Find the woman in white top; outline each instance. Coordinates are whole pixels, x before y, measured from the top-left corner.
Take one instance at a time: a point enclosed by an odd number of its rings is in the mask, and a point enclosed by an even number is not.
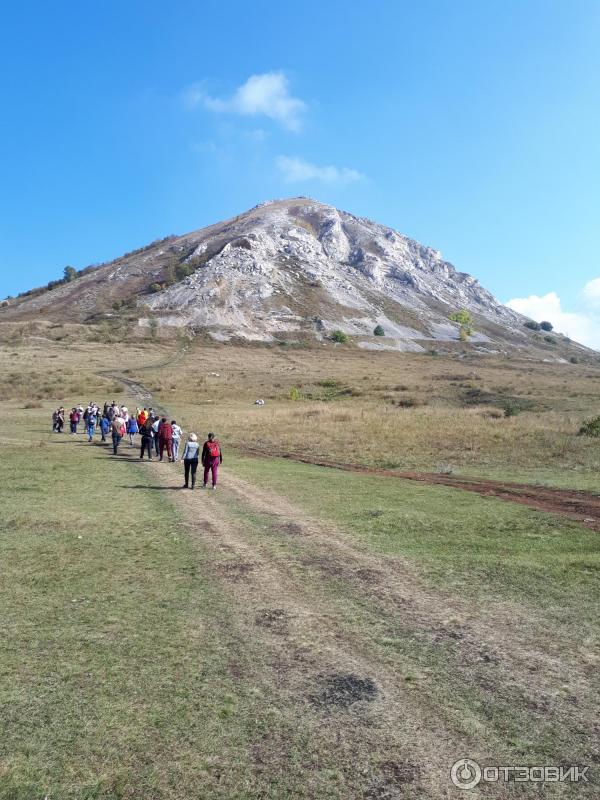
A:
[[[173,461],[177,461],[180,441],[183,433],[181,428],[174,419],[171,423],[172,431],[172,447]]]

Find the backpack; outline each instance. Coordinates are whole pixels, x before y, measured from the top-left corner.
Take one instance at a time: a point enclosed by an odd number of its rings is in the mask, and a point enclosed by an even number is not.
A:
[[[218,458],[220,455],[220,449],[218,441],[213,440],[211,441],[207,441],[207,446],[208,456],[211,458]]]

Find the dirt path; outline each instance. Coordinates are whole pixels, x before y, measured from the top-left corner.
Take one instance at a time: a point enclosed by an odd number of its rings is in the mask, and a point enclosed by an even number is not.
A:
[[[271,452],[268,456],[262,451],[241,445],[238,449],[245,454],[257,457],[280,457],[317,466],[399,479],[415,481],[433,485],[441,485],[460,490],[474,492],[483,496],[494,497],[527,506],[543,512],[547,512],[575,520],[594,530],[600,530],[600,494],[578,490],[572,490],[517,483],[475,478],[465,478],[444,474],[409,471],[404,472],[318,458],[314,458],[291,452]]]
[[[528,717],[527,730],[549,729],[568,732],[568,739],[594,727],[595,703],[577,653],[543,635],[544,627],[529,609],[491,603],[475,608],[459,597],[449,596],[427,585],[403,559],[373,553],[333,525],[310,517],[286,498],[223,470],[219,492],[183,490],[181,464],[139,462],[137,451],[124,446],[123,452],[137,470],[149,471],[158,490],[173,489],[167,494],[180,512],[186,534],[197,540],[208,557],[203,562],[234,602],[239,642],[250,642],[264,654],[252,677],[282,716],[310,736],[311,745],[324,761],[331,758],[343,774],[345,798],[452,798],[448,780],[449,767],[464,754],[489,763],[505,751],[503,708],[517,709]],[[280,748],[266,736],[258,745],[257,756],[264,771],[285,769]],[[513,797],[508,787],[499,785],[486,787],[486,798]],[[307,797],[319,797],[322,788],[308,772]],[[381,643],[390,640],[399,642],[399,650]],[[565,685],[570,687],[571,695],[560,694]],[[230,669],[239,669],[235,658]]]
[[[383,658],[373,651],[373,631],[358,623],[343,594],[338,599],[327,584],[341,580],[332,563],[342,564],[363,589],[374,581],[373,591],[385,599],[388,591],[379,561],[336,540],[333,557],[324,540],[332,531],[321,531],[318,542],[313,538],[317,527],[303,520],[301,514],[282,499],[254,492],[250,485],[225,472],[220,492],[182,490],[170,495],[186,523],[188,534],[199,539],[204,550],[208,550],[213,577],[225,585],[235,604],[241,639],[259,646],[265,655],[257,681],[265,681],[271,703],[305,727],[324,761],[331,755],[344,775],[345,798],[450,798],[448,778],[450,766],[464,752],[488,756],[477,736],[472,738],[442,714],[427,694],[408,682],[396,659]],[[274,554],[272,531],[254,532],[223,501],[232,494],[250,511],[267,508],[281,517],[283,537],[311,536],[308,550],[297,558],[285,551]],[[139,467],[151,472],[159,487],[181,488],[182,465],[152,462]],[[285,768],[267,741],[259,754],[265,770]],[[414,595],[416,582],[403,572],[396,582],[406,582],[403,604],[410,615],[408,595]],[[319,797],[321,786],[311,786],[311,773],[307,773],[307,797]],[[505,798],[510,794],[500,786],[488,797]],[[387,613],[395,615],[402,609],[394,600]],[[486,747],[494,740],[493,734],[487,735]]]

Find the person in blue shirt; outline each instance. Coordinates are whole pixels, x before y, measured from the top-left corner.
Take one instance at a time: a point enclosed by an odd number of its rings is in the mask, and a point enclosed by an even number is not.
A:
[[[107,416],[102,416],[100,421],[101,441],[103,442],[107,442],[107,435],[109,431],[110,427],[110,421]]]
[[[86,420],[87,433],[88,437],[88,442],[92,442],[95,433],[96,427],[96,415],[92,413],[88,413]]]
[[[131,446],[134,446],[134,440],[135,434],[139,433],[139,429],[136,417],[132,415],[129,418],[127,422],[127,433],[129,434],[130,442]]]

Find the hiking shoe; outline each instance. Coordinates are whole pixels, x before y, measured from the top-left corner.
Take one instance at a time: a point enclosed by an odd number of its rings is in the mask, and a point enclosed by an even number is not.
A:
[[[217,485],[212,485],[211,490],[214,491],[215,491],[217,487],[215,486]]]

